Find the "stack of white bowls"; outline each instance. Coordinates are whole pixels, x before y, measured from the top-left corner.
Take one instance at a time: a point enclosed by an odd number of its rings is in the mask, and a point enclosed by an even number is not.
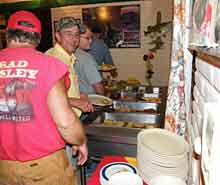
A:
[[[150,182],[151,179],[157,176],[172,176],[180,178],[186,181],[188,173],[188,146],[184,138],[166,130],[162,129],[148,129],[141,131],[138,135],[137,154],[137,158],[139,174],[146,183]]]

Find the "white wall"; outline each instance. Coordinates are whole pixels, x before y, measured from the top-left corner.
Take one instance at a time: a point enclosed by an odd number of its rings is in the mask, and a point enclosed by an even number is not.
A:
[[[56,8],[51,8],[52,23],[57,20],[61,17],[68,16],[72,16],[76,18],[82,19],[82,8],[102,6],[126,5],[135,4],[141,4],[141,48],[117,48],[111,49],[111,53],[115,64],[117,66],[119,75],[118,78],[120,81],[121,79],[126,80],[130,76],[134,76],[143,83],[145,82],[145,65],[143,59],[143,55],[147,53],[149,48],[153,46],[148,44],[149,40],[148,38],[144,36],[144,30],[148,26],[156,24],[156,12],[161,10],[162,16],[162,22],[164,22],[172,20],[172,0],[147,0],[145,1],[135,1],[114,3],[96,4],[80,5],[68,6]],[[168,84],[169,70],[170,58],[171,40],[170,42],[171,34],[166,38],[164,49],[158,51],[154,60],[153,61],[155,74],[153,75],[152,84],[157,85],[167,86]]]

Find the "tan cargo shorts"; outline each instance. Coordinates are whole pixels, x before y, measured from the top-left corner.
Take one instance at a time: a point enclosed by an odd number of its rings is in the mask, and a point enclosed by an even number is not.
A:
[[[68,160],[65,150],[64,149],[56,152],[45,157],[35,160],[24,162],[12,161],[4,160],[0,160],[0,185],[75,185],[75,181],[72,166]]]

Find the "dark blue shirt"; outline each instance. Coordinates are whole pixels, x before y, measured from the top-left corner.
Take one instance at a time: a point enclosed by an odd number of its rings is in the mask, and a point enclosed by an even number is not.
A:
[[[91,50],[90,48],[89,52],[95,59],[99,67],[102,63],[109,64],[113,65],[113,61],[108,47],[104,42],[104,40],[100,39],[94,38],[91,45]]]

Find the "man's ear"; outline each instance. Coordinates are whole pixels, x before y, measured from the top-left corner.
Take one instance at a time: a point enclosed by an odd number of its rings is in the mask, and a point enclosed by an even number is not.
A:
[[[60,37],[60,33],[59,32],[55,32],[55,38],[57,42],[60,42],[61,38]]]

